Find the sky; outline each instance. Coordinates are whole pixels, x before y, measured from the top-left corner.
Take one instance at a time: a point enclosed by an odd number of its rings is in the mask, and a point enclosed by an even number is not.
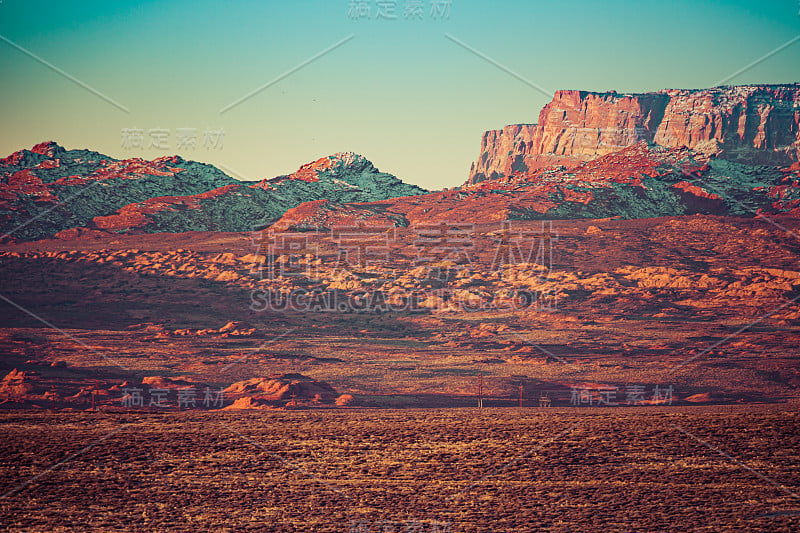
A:
[[[51,139],[68,148],[92,149],[116,158],[153,158],[171,154],[216,165],[238,179],[254,180],[293,172],[301,165],[340,151],[362,153],[381,170],[431,190],[459,185],[466,180],[471,162],[478,158],[482,132],[516,123],[535,123],[551,92],[560,89],[642,92],[671,88],[705,88],[716,84],[787,83],[800,81],[800,38],[800,2],[796,1],[548,1],[389,0],[191,1],[72,1],[0,0],[0,156]]]

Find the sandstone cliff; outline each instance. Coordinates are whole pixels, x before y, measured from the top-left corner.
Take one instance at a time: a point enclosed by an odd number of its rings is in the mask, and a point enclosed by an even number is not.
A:
[[[523,124],[507,126],[501,130],[488,131],[483,135],[480,158],[471,167],[468,185],[556,165],[574,166],[578,163],[611,153],[644,140],[672,148],[688,147],[696,151],[747,164],[787,165],[800,160],[800,84],[722,87],[700,90],[669,90],[640,94],[600,93],[570,90],[558,91],[551,102],[540,111],[538,124]]]

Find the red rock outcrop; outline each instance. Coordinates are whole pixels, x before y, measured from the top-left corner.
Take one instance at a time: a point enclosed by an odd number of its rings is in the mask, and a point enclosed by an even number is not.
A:
[[[235,184],[231,184],[202,193],[194,195],[180,196],[163,196],[151,198],[140,203],[127,205],[122,208],[112,215],[95,217],[92,222],[98,229],[110,231],[133,230],[141,228],[151,223],[152,219],[146,216],[168,210],[189,209],[199,209],[201,205],[201,200],[219,197],[232,193],[242,186]]]
[[[293,401],[297,399],[302,400],[328,404],[333,403],[339,395],[333,387],[326,382],[316,380],[300,374],[283,374],[273,376],[269,378],[254,378],[234,383],[224,389],[225,397],[233,397],[237,401],[227,409],[253,408],[259,405],[285,402],[290,399]]]
[[[16,369],[12,369],[0,382],[0,400],[21,401],[26,399],[30,394],[34,392],[36,388],[32,383],[29,375]]]
[[[270,228],[274,231],[298,231],[303,230],[326,231],[334,227],[363,225],[378,226],[408,225],[402,216],[382,210],[382,202],[364,205],[354,204],[343,204],[323,199],[303,203],[296,207],[289,210]]]
[[[800,160],[800,84],[722,87],[700,90],[669,90],[640,94],[601,93],[570,90],[557,91],[551,102],[540,111],[538,124],[523,124],[507,126],[501,130],[488,131],[483,135],[480,158],[472,165],[468,184],[473,185],[480,182],[557,165],[575,166],[581,162],[611,153],[644,140],[672,148],[688,147],[697,151],[744,163],[757,164],[787,165]]]

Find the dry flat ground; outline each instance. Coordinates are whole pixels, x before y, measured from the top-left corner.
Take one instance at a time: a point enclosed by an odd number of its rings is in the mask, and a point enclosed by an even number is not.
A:
[[[798,491],[800,420],[795,404],[687,407],[506,409],[289,411],[251,412],[191,412],[180,414],[7,412],[0,415],[0,525],[10,531],[317,531],[321,532],[452,531],[797,531],[800,526],[800,505]]]

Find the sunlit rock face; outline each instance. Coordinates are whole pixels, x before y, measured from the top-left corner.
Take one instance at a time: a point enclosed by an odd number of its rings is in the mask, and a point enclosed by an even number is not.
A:
[[[472,166],[467,184],[471,184],[555,165],[569,166],[614,152],[644,140],[672,148],[686,147],[733,161],[752,164],[788,165],[800,159],[800,84],[725,87],[697,90],[669,90],[640,94],[601,93],[584,91],[566,90],[556,92],[552,101],[541,110],[537,124],[520,124],[486,132],[482,139],[480,156]]]

